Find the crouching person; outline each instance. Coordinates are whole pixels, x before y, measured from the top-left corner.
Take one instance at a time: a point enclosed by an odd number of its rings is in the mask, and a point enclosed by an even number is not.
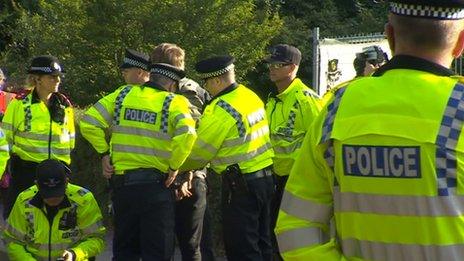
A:
[[[91,192],[81,187],[68,183],[68,176],[70,170],[58,160],[45,160],[38,165],[36,175],[36,184],[22,192],[18,197],[9,216],[4,234],[4,238],[10,260],[14,261],[19,260],[23,261],[34,260],[53,260],[78,261],[90,259],[104,250],[104,237],[105,229],[102,224],[102,217],[101,212]]]

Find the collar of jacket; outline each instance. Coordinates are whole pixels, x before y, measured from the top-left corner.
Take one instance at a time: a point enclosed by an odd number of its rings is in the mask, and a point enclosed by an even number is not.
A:
[[[214,100],[224,95],[233,91],[239,86],[236,82],[233,83],[224,89],[215,96],[210,99],[205,105],[206,106],[212,102]]]
[[[397,69],[408,69],[421,71],[428,72],[440,76],[451,76],[456,74],[451,70],[443,66],[421,58],[407,55],[396,55],[388,62],[384,65],[379,68],[372,76],[376,77],[381,76],[386,72],[390,70]]]
[[[152,81],[147,81],[149,82],[145,82],[142,86],[141,84],[142,89],[144,87],[148,87],[162,91],[168,92],[167,91],[167,90],[162,87],[156,82]]]
[[[31,98],[31,104],[38,103],[42,102],[41,101],[36,90],[36,88],[34,88],[31,93],[32,97]]]
[[[302,84],[302,82],[299,78],[295,78],[287,88],[282,92],[277,94],[278,95],[274,96],[280,100],[284,100],[289,94],[294,92],[296,88]]]
[[[34,196],[29,202],[32,205],[40,209],[41,209],[44,207],[44,203],[42,198],[39,193],[38,191]],[[58,205],[58,209],[62,209],[66,208],[71,207],[71,204],[67,196],[68,195],[65,195],[63,201]]]

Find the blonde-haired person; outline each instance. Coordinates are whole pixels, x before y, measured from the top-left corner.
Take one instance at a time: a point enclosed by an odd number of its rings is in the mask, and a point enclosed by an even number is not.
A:
[[[34,57],[28,70],[27,86],[31,90],[15,98],[8,106],[3,119],[2,124],[6,137],[11,148],[10,169],[12,177],[8,199],[4,211],[4,218],[7,217],[16,198],[21,192],[34,184],[34,176],[37,164],[47,159],[55,159],[69,165],[71,161],[70,154],[75,144],[75,133],[73,109],[68,99],[62,94],[58,92],[59,86],[64,72],[57,58],[53,56],[45,55]]]
[[[180,192],[179,199],[176,203],[176,233],[183,260],[214,260],[214,253],[212,243],[212,233],[209,220],[211,220],[209,212],[207,209],[207,195],[206,168],[188,173],[184,174],[187,181],[183,185],[183,189],[184,193]],[[174,90],[188,99],[190,103],[190,111],[195,120],[200,117],[204,104],[210,99],[209,95],[199,84],[192,80],[187,78],[182,78],[179,83],[178,90]],[[185,67],[185,51],[177,45],[172,43],[161,43],[155,47],[151,54],[150,59],[151,63],[166,63],[184,69]]]

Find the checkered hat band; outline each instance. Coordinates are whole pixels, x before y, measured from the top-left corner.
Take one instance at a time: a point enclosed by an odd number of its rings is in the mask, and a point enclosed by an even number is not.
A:
[[[464,9],[460,8],[456,8],[448,7],[449,8],[421,5],[416,5],[397,3],[390,3],[390,11],[395,14],[402,15],[418,17],[439,19],[444,20],[449,20],[464,19]]]
[[[141,69],[147,70],[147,65],[139,61],[129,58],[125,57],[123,61],[125,63],[133,66],[136,67],[143,68]]]
[[[200,78],[201,78],[205,79],[219,76],[226,73],[230,71],[235,68],[234,64],[230,64],[230,65],[220,70],[213,72],[205,73],[201,73],[199,74]]]
[[[30,67],[30,70],[33,71],[41,71],[45,72],[50,73],[52,72],[52,68],[48,67]]]
[[[152,68],[150,73],[159,74],[163,76],[167,77],[175,81],[179,81],[182,79],[178,75],[168,70],[157,68]]]

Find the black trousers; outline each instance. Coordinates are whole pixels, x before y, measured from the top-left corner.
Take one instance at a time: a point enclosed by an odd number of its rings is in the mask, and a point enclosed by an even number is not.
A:
[[[273,198],[271,202],[271,234],[274,259],[275,260],[283,260],[281,256],[280,255],[278,244],[274,230],[275,229],[279,211],[281,202],[285,187],[286,184],[289,176],[288,175],[284,176],[282,176],[274,175],[275,185],[275,193]]]
[[[204,261],[214,261],[216,260],[214,248],[213,227],[213,222],[212,215],[210,210],[209,203],[207,203],[204,216],[202,236],[200,245],[201,251],[201,260]]]
[[[135,261],[141,260],[145,261],[158,260],[170,260],[173,256],[175,240],[174,233],[174,222],[175,200],[174,192],[170,189],[166,188],[163,181],[161,180],[156,183],[124,186],[114,189],[113,193],[114,223],[115,228],[113,242],[113,260],[118,261]]]
[[[272,259],[272,249],[270,235],[270,204],[274,191],[274,182],[272,176],[270,176],[246,181],[249,193],[235,193],[227,190],[227,186],[223,183],[222,207],[224,240],[226,255],[229,261],[267,261]]]
[[[176,223],[175,224],[177,238],[183,261],[202,261],[200,246],[202,235],[204,218],[207,201],[207,185],[205,179],[195,177],[192,181],[193,195],[190,197],[182,199],[176,203],[175,218]]]
[[[11,181],[10,186],[8,190],[3,213],[3,218],[7,219],[19,194],[26,189],[33,185],[36,178],[36,170],[38,163],[33,162],[29,161],[25,161],[21,159],[16,155],[12,155],[9,162],[9,166],[11,174]]]

